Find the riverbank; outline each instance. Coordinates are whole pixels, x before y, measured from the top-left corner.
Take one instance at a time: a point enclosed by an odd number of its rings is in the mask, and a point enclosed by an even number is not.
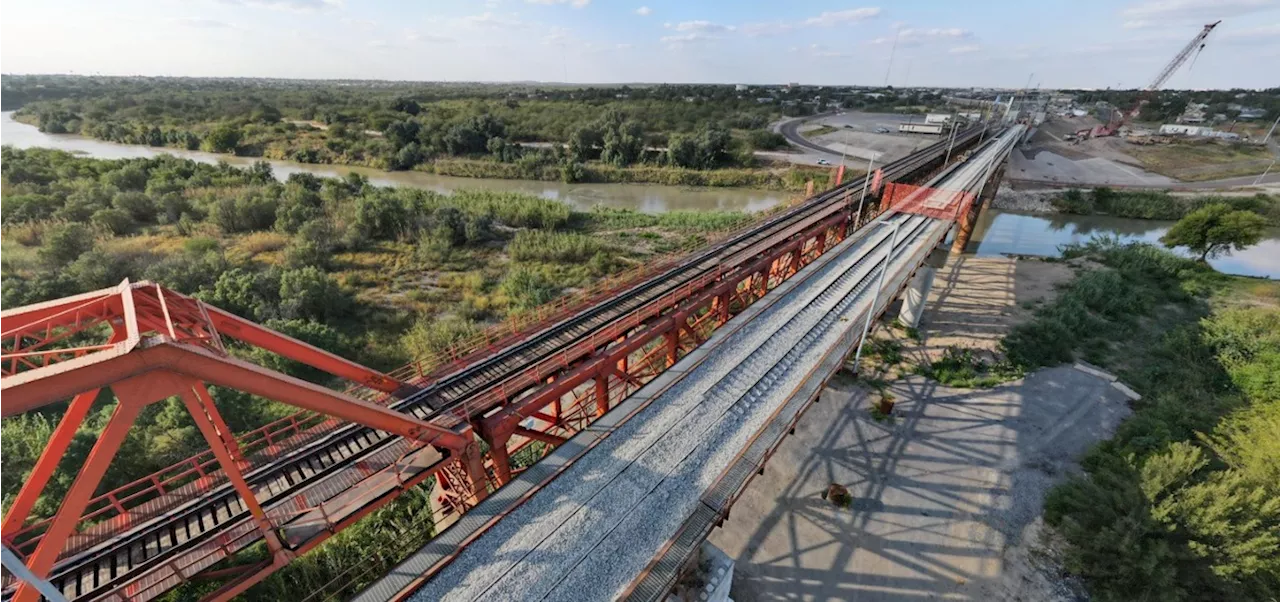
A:
[[[1037,309],[1035,319],[1014,329],[1001,345],[1008,361],[1028,369],[1082,359],[1111,371],[1140,395],[1130,403],[1135,415],[1121,425],[1114,438],[1093,448],[1083,459],[1084,475],[1073,477],[1050,493],[1045,505],[1045,520],[1066,542],[1062,559],[1068,572],[1084,580],[1095,599],[1132,600],[1218,599],[1223,600],[1265,600],[1280,588],[1280,474],[1280,447],[1280,379],[1280,283],[1225,276],[1202,264],[1151,246],[1096,243],[1068,250],[1063,256],[1085,259],[1100,267],[1082,272],[1052,303]]]
[[[937,285],[920,331],[883,330],[896,338],[880,338],[864,357],[871,402],[887,395],[898,400],[897,417],[866,422],[856,443],[865,454],[879,429],[889,438],[924,421],[918,401],[948,391],[955,405],[981,407],[983,412],[966,414],[967,443],[988,422],[1000,420],[1000,409],[1023,384],[1074,362],[1086,373],[1105,375],[1080,361],[1102,367],[1120,380],[1131,416],[1118,426],[1072,424],[1099,413],[1097,407],[1077,404],[1061,421],[1031,431],[1025,446],[1019,438],[1015,449],[1033,451],[1017,462],[984,462],[984,466],[1018,466],[1001,495],[1036,490],[1030,484],[1058,482],[1044,498],[1044,537],[1034,508],[1014,502],[1001,504],[991,523],[1002,525],[1012,518],[1029,529],[1007,533],[997,575],[979,575],[983,598],[1080,600],[1074,586],[1085,585],[1093,599],[1150,601],[1188,599],[1265,600],[1280,587],[1280,472],[1280,312],[1280,283],[1223,275],[1200,263],[1151,245],[1098,241],[1066,249],[1053,265],[1075,275],[1043,295],[1010,283],[1022,261],[990,262],[971,277],[993,283],[978,302],[948,279]],[[940,363],[927,350],[936,333],[930,321],[950,322],[949,313],[973,314],[986,326],[948,349],[991,351],[994,335],[1001,333],[993,354],[949,352]],[[1092,447],[1077,465],[1059,462],[1062,449],[1083,450],[1064,439],[1101,435],[1109,439]],[[1027,379],[965,395],[944,386],[986,386],[1021,374]],[[891,466],[919,458],[909,447],[895,445]],[[1037,395],[1046,399],[1080,387],[1058,385]],[[913,355],[930,364],[890,370],[885,365],[910,362]],[[939,383],[898,376],[913,371],[940,377]],[[1041,568],[1023,576],[1025,559],[1038,559]],[[970,577],[963,582],[940,584],[944,591],[963,590]],[[1037,421],[1023,408],[1016,423]],[[931,441],[944,441],[946,430],[931,431]],[[1024,586],[1042,590],[1030,596],[1016,594]],[[1015,596],[1006,597],[1012,571]],[[952,449],[945,445],[931,445],[929,451]],[[862,481],[893,483],[864,475]]]
[[[1090,189],[1061,189],[1019,190],[1004,185],[997,193],[990,207],[1001,210],[1035,214],[1102,215],[1124,218],[1174,221],[1210,203],[1226,203],[1234,208],[1253,211],[1263,216],[1274,226],[1280,226],[1280,195],[1253,191],[1225,192],[1209,194],[1160,191],[1156,190],[1118,190],[1105,187]]]
[[[388,169],[388,157],[369,151],[352,151],[339,154],[317,151],[327,144],[325,138],[316,136],[329,130],[298,122],[284,122],[281,127],[291,128],[289,143],[285,145],[276,139],[248,134],[237,136],[235,143],[224,146],[201,143],[194,137],[165,135],[156,130],[156,135],[147,137],[146,148],[184,152],[199,151],[226,158],[268,159],[310,165],[380,170],[388,174],[411,171],[454,177],[574,183],[615,184],[646,184],[726,188],[745,188],[780,191],[803,191],[811,180],[817,189],[826,189],[833,177],[833,169],[794,164],[784,161],[758,167],[722,167],[711,169],[696,169],[641,163],[621,167],[594,160],[579,162],[551,159],[538,152],[521,156],[519,143],[510,143],[511,151],[502,159],[491,157],[438,157],[419,161],[407,169]],[[5,112],[6,119],[38,129],[39,116],[20,112]],[[75,135],[105,143],[116,143],[114,139],[93,135],[116,130],[93,129]],[[542,151],[554,147],[535,144],[526,148]],[[46,135],[68,135],[63,133],[39,132]],[[853,172],[846,172],[846,177],[857,177]]]
[[[798,194],[748,188],[672,186],[652,184],[621,184],[567,183],[557,180],[489,179],[474,177],[456,177],[420,171],[386,171],[373,168],[301,163],[282,159],[266,159],[277,179],[283,181],[296,174],[344,178],[355,173],[375,185],[422,189],[443,193],[481,189],[493,191],[528,194],[566,203],[578,210],[588,210],[600,206],[654,213],[673,211],[762,211],[793,199]],[[225,163],[246,169],[263,160],[167,147],[154,147],[106,142],[72,134],[47,134],[30,125],[14,121],[12,112],[3,112],[0,116],[0,138],[7,147],[56,149],[87,157],[102,159],[149,158],[171,155],[208,164]]]
[[[574,183],[653,184],[668,186],[748,188],[754,189],[799,192],[804,190],[811,180],[818,191],[829,187],[832,177],[832,169],[797,166],[760,168],[722,168],[710,170],[698,170],[650,165],[618,167],[598,162],[579,164],[571,170],[555,165],[529,165],[478,159],[454,158],[450,159],[436,159],[415,167],[415,171],[458,177],[548,181]],[[860,176],[862,172],[846,171],[846,179]]]

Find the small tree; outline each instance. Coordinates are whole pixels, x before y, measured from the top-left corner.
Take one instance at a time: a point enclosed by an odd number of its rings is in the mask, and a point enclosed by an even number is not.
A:
[[[1228,204],[1216,203],[1201,208],[1183,217],[1160,240],[1166,247],[1185,246],[1199,255],[1201,261],[1244,249],[1260,241],[1266,226],[1266,220],[1258,214],[1249,211],[1233,210]]]

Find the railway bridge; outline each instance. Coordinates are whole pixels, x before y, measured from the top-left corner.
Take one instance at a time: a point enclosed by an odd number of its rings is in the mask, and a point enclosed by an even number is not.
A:
[[[872,321],[911,280],[951,230],[962,249],[984,199],[994,195],[1004,160],[1025,131],[980,125],[761,219],[693,253],[660,261],[491,330],[445,354],[384,375],[154,283],[132,282],[83,295],[4,311],[0,414],[6,417],[71,401],[35,467],[3,518],[3,541],[16,570],[4,574],[4,600],[151,600],[192,579],[209,581],[207,600],[228,600],[370,513],[420,485],[430,486],[433,512],[404,542],[418,549],[384,578],[368,566],[351,566],[333,584],[372,583],[360,599],[600,598],[662,599],[695,546],[728,513],[732,502],[824,382],[858,346]],[[101,492],[99,485],[137,415],[149,404],[179,396],[209,445],[208,451],[119,488]],[[108,393],[116,400],[108,421],[54,516],[33,517],[33,509],[94,403]],[[253,432],[232,433],[208,392],[207,384],[234,389],[294,406],[297,412]],[[227,353],[228,339],[309,365],[349,384],[342,391],[274,372]]]

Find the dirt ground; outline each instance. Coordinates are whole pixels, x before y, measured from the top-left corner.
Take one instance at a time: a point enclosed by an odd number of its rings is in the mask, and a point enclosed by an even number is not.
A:
[[[721,529],[715,530],[709,540],[736,560],[732,596],[741,602],[788,600],[855,600],[865,602],[902,602],[937,599],[989,602],[1041,601],[1070,602],[1083,599],[1077,585],[1063,578],[1039,519],[1045,491],[1077,468],[1074,460],[1094,442],[1109,435],[1128,412],[1124,397],[1105,380],[1067,366],[1043,370],[990,390],[949,389],[915,375],[889,385],[898,402],[893,418],[879,420],[868,411],[868,394],[856,383],[835,380],[796,425],[795,436],[787,437],[764,469],[749,485]],[[846,487],[852,499],[846,507],[838,507],[822,495],[832,483]]]
[[[1169,144],[1138,145],[1122,137],[1093,138],[1074,144],[1062,141],[1062,136],[1098,124],[1091,116],[1071,119],[1052,119],[1039,126],[1029,146],[1011,154],[1009,177],[1022,180],[1091,185],[1162,186],[1188,182],[1200,182],[1262,173],[1274,157],[1266,148],[1206,140],[1181,141]]]
[[[1073,278],[1075,271],[1068,263],[1047,261],[1037,258],[981,257],[963,255],[952,257],[936,274],[926,307],[915,337],[910,336],[907,331],[881,323],[874,332],[876,337],[896,340],[901,344],[904,362],[885,376],[890,379],[911,371],[912,367],[939,359],[949,346],[968,347],[978,352],[983,359],[994,361],[999,340],[1014,326],[1030,318],[1035,308],[1054,299],[1058,288]],[[890,310],[888,316],[897,315]]]
[[[1064,578],[1040,516],[1044,494],[1054,484],[1079,469],[1075,461],[1093,443],[1109,436],[1129,411],[1124,397],[1108,380],[1067,366],[1041,370],[990,390],[953,389],[916,375],[895,375],[885,386],[897,402],[892,418],[872,415],[869,404],[879,396],[842,372],[796,425],[795,436],[786,438],[762,474],[751,482],[724,525],[708,540],[736,560],[732,597],[742,602],[784,600],[848,600],[892,602],[938,599],[990,602],[1040,601],[1071,602],[1085,599],[1078,584]],[[1053,295],[1075,272],[1069,265],[1032,259],[960,256],[938,272],[919,331],[919,343],[886,324],[877,334],[902,338],[905,364],[938,356],[947,345],[965,345],[993,354],[1000,337]],[[823,496],[833,482],[847,488],[853,501],[846,507],[836,506]]]

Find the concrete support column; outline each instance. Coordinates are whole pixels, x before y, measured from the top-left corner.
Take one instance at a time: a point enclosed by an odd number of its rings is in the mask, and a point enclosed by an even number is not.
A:
[[[909,286],[903,295],[903,303],[899,312],[899,321],[905,325],[913,328],[918,327],[924,312],[934,279],[938,270],[944,267],[948,254],[946,248],[940,246],[932,251],[915,274]]]
[[[899,314],[899,321],[906,326],[912,328],[918,327],[936,274],[936,269],[926,265],[918,269],[903,296],[903,302]]]

